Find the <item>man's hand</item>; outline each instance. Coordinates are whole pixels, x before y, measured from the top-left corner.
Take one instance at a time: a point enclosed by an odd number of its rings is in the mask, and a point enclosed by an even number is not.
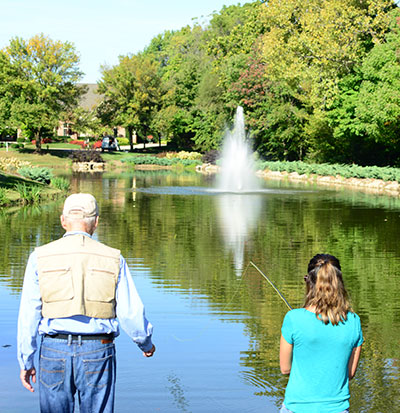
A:
[[[152,357],[156,349],[154,345],[153,345],[152,349],[146,352],[143,352],[143,356],[146,357]]]
[[[34,392],[34,389],[31,384],[30,381],[31,377],[33,383],[36,383],[36,372],[35,368],[32,368],[28,370],[21,370],[20,374],[20,378],[23,386],[28,390],[31,392]]]

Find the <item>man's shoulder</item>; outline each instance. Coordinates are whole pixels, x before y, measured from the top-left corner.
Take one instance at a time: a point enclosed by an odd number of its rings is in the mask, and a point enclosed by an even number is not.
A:
[[[91,251],[102,255],[120,257],[120,250],[109,246],[88,236],[81,234],[71,234],[73,235],[68,235],[43,245],[35,248],[35,250],[38,256],[51,252],[55,253],[60,252],[65,252],[69,250],[68,246],[69,247],[83,247],[84,243]]]

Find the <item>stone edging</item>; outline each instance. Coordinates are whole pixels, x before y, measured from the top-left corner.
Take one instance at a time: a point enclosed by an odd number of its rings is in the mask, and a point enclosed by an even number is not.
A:
[[[305,174],[301,175],[296,172],[289,173],[277,171],[266,170],[262,171],[257,171],[256,175],[264,179],[285,180],[297,182],[306,182],[321,185],[338,187],[339,186],[344,186],[358,189],[370,192],[386,194],[396,196],[400,196],[400,184],[396,181],[385,181],[378,179],[362,178],[345,178],[338,175],[336,176],[307,175]],[[195,171],[206,174],[213,174],[219,172],[219,166],[210,164],[204,164],[197,167]]]
[[[72,170],[76,172],[94,172],[103,171],[107,168],[106,167],[104,162],[73,162],[72,165]]]

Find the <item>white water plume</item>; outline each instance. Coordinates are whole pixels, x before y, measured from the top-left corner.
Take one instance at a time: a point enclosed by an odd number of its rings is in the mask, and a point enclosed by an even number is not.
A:
[[[218,190],[226,192],[249,192],[259,189],[258,179],[255,175],[255,169],[253,157],[253,153],[246,140],[244,117],[243,108],[239,106],[237,109],[233,129],[225,133],[220,168],[220,173],[217,179],[217,186]]]
[[[233,253],[236,275],[242,275],[245,247],[251,231],[255,226],[261,211],[262,199],[261,195],[256,195],[260,188],[259,180],[255,175],[253,154],[246,140],[243,108],[238,107],[235,118],[234,128],[225,134],[221,163],[221,170],[217,180],[217,190],[221,193],[218,197],[220,223],[224,238],[226,248]]]

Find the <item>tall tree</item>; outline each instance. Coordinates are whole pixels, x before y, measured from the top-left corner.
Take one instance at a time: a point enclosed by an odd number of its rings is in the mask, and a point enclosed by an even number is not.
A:
[[[123,126],[127,129],[131,148],[133,151],[133,133],[134,131],[145,140],[149,132],[152,132],[152,123],[156,110],[160,104],[160,100],[162,96],[162,90],[160,86],[160,79],[158,69],[159,64],[154,60],[142,54],[130,56],[120,56],[119,60],[119,64],[111,68],[105,67],[102,68],[102,78],[99,84],[98,92],[104,95],[104,101],[98,106],[99,115],[103,121],[111,126]]]
[[[267,28],[263,41],[263,56],[267,66],[266,74],[271,81],[280,83],[300,105],[301,115],[305,115],[306,122],[297,122],[301,127],[298,131],[297,137],[304,133],[311,146],[311,155],[317,155],[320,148],[332,134],[327,117],[327,111],[340,93],[339,84],[342,78],[352,73],[355,67],[360,64],[374,45],[382,41],[389,27],[389,18],[388,13],[394,6],[394,2],[389,0],[288,0],[284,2],[277,0],[270,0],[262,7]]]
[[[384,42],[376,44],[366,57],[355,73],[346,77],[339,83],[340,93],[328,114],[329,121],[333,131],[333,138],[330,147],[325,147],[325,155],[332,157],[341,157],[337,160],[344,162],[356,162],[362,164],[374,164],[383,165],[394,164],[399,165],[400,161],[400,65],[399,61],[400,45],[400,10],[394,10],[392,17],[391,31],[386,35]]]
[[[54,129],[63,114],[77,105],[80,97],[84,90],[76,84],[83,75],[79,68],[79,57],[73,45],[68,42],[55,41],[41,34],[35,36],[28,40],[17,37],[12,39],[9,45],[2,51],[13,71],[13,75],[7,79],[6,89],[8,90],[7,98],[9,102],[10,115],[8,121],[10,125],[30,132],[35,137],[37,150],[41,151],[41,137],[44,129]]]

